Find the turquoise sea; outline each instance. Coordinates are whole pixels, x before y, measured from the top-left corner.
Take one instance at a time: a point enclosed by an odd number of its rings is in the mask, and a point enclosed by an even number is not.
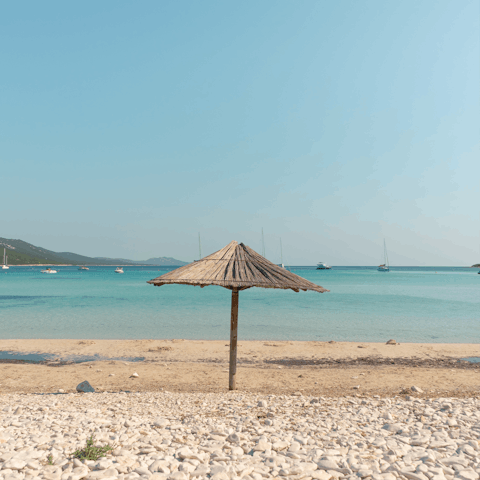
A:
[[[377,272],[375,267],[334,267],[328,272],[306,267],[291,267],[295,273],[329,289],[331,293],[299,292],[254,288],[240,292],[239,315],[239,338],[244,340],[265,339],[286,340],[386,341],[392,337],[399,342],[447,342],[480,343],[480,276],[477,269],[441,267],[393,267],[389,273]],[[76,267],[56,267],[58,274],[42,275],[40,267],[12,267],[7,271],[0,271],[0,338],[65,338],[138,339],[142,338],[229,339],[231,291],[214,286],[204,288],[175,285],[155,287],[145,282],[170,270],[156,267],[124,267],[125,274],[116,274],[113,267],[90,267],[90,271],[81,271]]]

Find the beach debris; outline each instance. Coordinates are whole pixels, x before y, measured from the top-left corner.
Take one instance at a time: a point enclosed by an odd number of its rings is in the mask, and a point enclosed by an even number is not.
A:
[[[360,385],[356,385],[358,386],[353,386],[353,389],[357,389],[356,390],[360,389]]]
[[[131,376],[131,378],[138,378],[139,377],[138,373],[134,372]]]
[[[412,386],[411,389],[411,391],[418,393],[423,393],[423,390],[420,388],[416,386]]]
[[[95,390],[90,384],[88,381],[83,381],[76,387],[76,391],[80,393],[91,393],[95,392]]]
[[[268,405],[267,401],[265,400],[260,400],[257,405],[259,407],[266,408]]]
[[[391,339],[387,341],[386,344],[387,345],[397,345],[397,342],[393,339]]]
[[[335,344],[336,342],[332,340],[327,342],[330,344]]]
[[[58,389],[58,391],[57,392],[61,394],[65,393],[65,390],[63,389]]]
[[[114,373],[110,373],[109,376],[110,377],[115,376],[115,374]]]

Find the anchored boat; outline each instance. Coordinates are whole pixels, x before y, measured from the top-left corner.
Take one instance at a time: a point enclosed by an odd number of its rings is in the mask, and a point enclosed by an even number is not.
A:
[[[57,272],[57,271],[50,268],[45,269],[47,270],[42,270],[41,273],[52,274],[56,274]]]
[[[2,269],[4,270],[9,269],[8,262],[8,256],[6,254],[6,250],[4,247],[3,262]]]
[[[383,264],[379,265],[377,269],[378,271],[383,272],[389,272],[389,264],[387,251],[386,247],[385,238],[384,240],[384,259]]]

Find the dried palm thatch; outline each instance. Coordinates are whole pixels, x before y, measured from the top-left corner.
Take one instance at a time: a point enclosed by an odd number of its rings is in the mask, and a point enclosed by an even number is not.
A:
[[[148,282],[159,287],[166,284],[184,284],[200,286],[217,285],[225,288],[241,290],[252,287],[291,289],[297,292],[301,290],[311,290],[323,293],[327,290],[269,261],[244,244],[239,244],[234,240],[222,249],[200,260],[167,273]]]
[[[329,291],[269,261],[244,244],[233,241],[222,249],[200,260],[179,268],[147,282],[156,286],[160,286],[168,284],[183,284],[204,287],[210,285],[217,285],[232,290],[232,301],[230,347],[230,364],[229,389],[233,391],[236,387],[236,366],[238,307],[238,291],[253,287],[290,289],[296,292],[311,290],[321,293]]]

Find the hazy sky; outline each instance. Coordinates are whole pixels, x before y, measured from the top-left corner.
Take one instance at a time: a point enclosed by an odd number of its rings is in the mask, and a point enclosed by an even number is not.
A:
[[[0,17],[0,237],[17,238],[57,251],[70,251],[87,255],[144,259],[154,256],[171,256],[188,262],[198,257],[198,231],[201,235],[204,256],[236,239],[261,252],[261,227],[265,230],[266,257],[278,263],[281,238],[285,263],[292,265],[314,264],[321,260],[334,265],[378,265],[385,237],[392,265],[465,265],[480,261],[480,139],[479,4],[478,0],[386,1],[146,1],[46,1],[3,2]]]

